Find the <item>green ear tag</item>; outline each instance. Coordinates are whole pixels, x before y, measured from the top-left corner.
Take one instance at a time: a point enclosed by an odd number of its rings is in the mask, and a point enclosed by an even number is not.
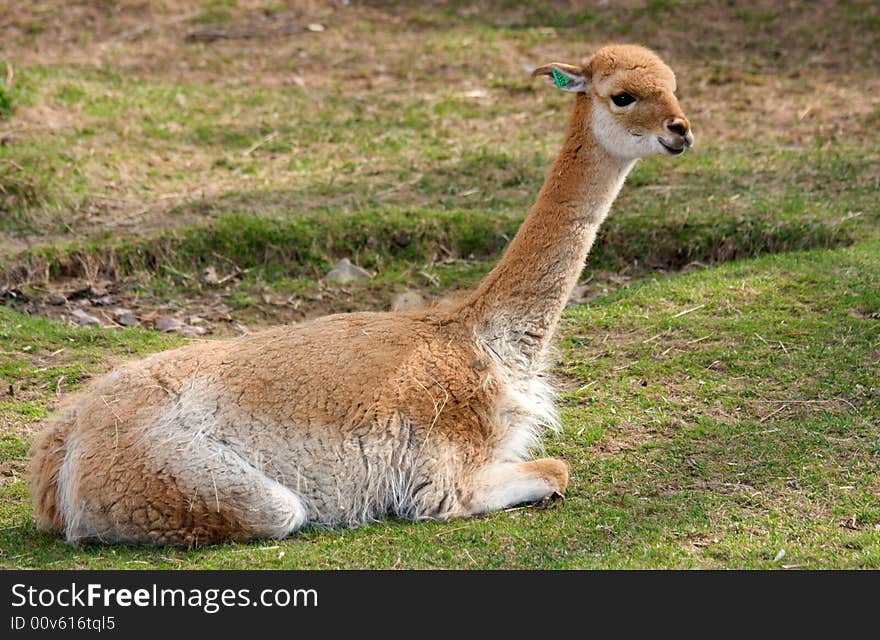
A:
[[[551,73],[556,87],[561,89],[569,85],[572,80],[567,76],[555,68],[551,68]]]

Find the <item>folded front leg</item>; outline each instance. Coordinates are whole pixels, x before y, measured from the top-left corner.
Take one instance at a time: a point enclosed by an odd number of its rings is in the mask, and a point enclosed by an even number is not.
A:
[[[478,471],[475,480],[476,485],[470,511],[472,515],[489,512],[525,503],[534,502],[557,495],[564,495],[568,480],[568,467],[563,461],[549,458],[525,462],[512,462],[496,463],[485,467]]]

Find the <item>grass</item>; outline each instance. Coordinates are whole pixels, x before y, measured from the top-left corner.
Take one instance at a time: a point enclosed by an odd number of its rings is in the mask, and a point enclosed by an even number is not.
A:
[[[648,160],[636,169],[613,217],[603,229],[589,262],[591,268],[610,270],[659,267],[677,269],[694,261],[715,262],[781,251],[836,246],[877,231],[880,214],[876,206],[877,151],[863,148],[820,149],[813,155],[751,147],[731,155],[712,148],[685,159],[673,168],[661,159]],[[17,274],[48,270],[55,275],[82,276],[84,266],[114,270],[114,275],[127,275],[163,264],[185,272],[205,268],[219,253],[243,268],[259,268],[275,275],[299,276],[321,274],[342,256],[354,256],[368,268],[381,270],[389,258],[417,262],[431,261],[441,252],[454,257],[495,256],[514,232],[529,204],[525,197],[495,202],[484,210],[441,199],[417,207],[365,202],[352,211],[333,206],[288,214],[283,195],[268,207],[262,194],[245,196],[263,199],[262,210],[248,209],[241,195],[226,195],[229,204],[210,205],[224,211],[207,223],[179,227],[146,236],[102,237],[86,241],[54,242],[10,257],[3,278],[13,285],[23,277]],[[535,193],[541,182],[537,171],[527,180]],[[755,194],[748,186],[760,180],[763,188]]]
[[[462,567],[627,568],[640,567],[769,568],[778,566],[876,568],[880,562],[880,440],[878,436],[880,323],[869,315],[880,307],[880,241],[871,241],[849,248],[759,258],[631,287],[567,312],[560,340],[559,375],[569,389],[561,398],[564,432],[547,447],[572,465],[572,487],[564,505],[546,510],[524,509],[448,524],[386,522],[348,531],[313,530],[281,542],[225,545],[197,551],[86,547],[74,550],[33,528],[22,481],[9,482],[2,490],[2,519],[10,525],[0,533],[3,562],[9,566],[178,568],[199,567]],[[44,338],[48,349],[73,337],[76,352],[84,355],[140,338],[146,350],[163,347],[140,332],[96,346],[87,330],[59,332],[55,325],[5,312],[4,323],[19,323],[14,346]],[[2,447],[17,462],[24,454],[24,444],[12,437]],[[42,406],[27,404],[33,418],[42,416]],[[58,370],[32,378],[50,382]]]
[[[880,429],[878,399],[880,360],[880,157],[872,136],[880,113],[880,50],[873,46],[880,17],[876,3],[854,0],[779,9],[768,4],[680,1],[613,3],[355,3],[174,2],[104,9],[92,3],[31,2],[0,12],[6,43],[0,74],[0,394],[0,566],[54,568],[413,568],[880,568]],[[681,101],[697,132],[697,147],[681,158],[642,160],[630,177],[590,256],[582,281],[588,302],[568,309],[558,338],[556,366],[565,431],[546,447],[572,464],[572,486],[565,504],[443,524],[387,521],[353,530],[310,530],[283,541],[194,550],[70,547],[34,529],[23,475],[29,442],[42,421],[86,382],[122,361],[184,342],[146,329],[79,329],[60,321],[87,296],[58,307],[47,301],[50,292],[105,288],[140,315],[197,315],[219,304],[230,321],[216,326],[218,334],[336,311],[388,307],[392,293],[407,289],[435,298],[472,285],[489,269],[530,206],[556,151],[568,107],[567,97],[528,80],[523,67],[556,59],[574,61],[607,40],[636,40],[657,48],[677,71]],[[371,282],[334,287],[319,276],[343,256],[377,273]],[[267,29],[265,37],[198,42],[186,36],[200,30],[251,29],[256,16]],[[326,25],[324,32],[277,36],[287,19]],[[221,287],[202,282],[204,267],[240,274]]]

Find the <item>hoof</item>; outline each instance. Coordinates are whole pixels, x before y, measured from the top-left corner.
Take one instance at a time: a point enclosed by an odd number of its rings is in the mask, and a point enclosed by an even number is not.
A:
[[[543,498],[540,502],[538,506],[543,509],[549,508],[553,504],[557,503],[561,504],[564,503],[565,497],[563,494],[555,490],[554,492]]]

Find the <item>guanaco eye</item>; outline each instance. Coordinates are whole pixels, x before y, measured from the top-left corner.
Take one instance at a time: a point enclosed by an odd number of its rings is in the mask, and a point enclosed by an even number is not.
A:
[[[624,107],[629,105],[635,102],[636,98],[630,94],[625,92],[621,92],[623,93],[616,94],[611,97],[614,104],[619,107]]]

